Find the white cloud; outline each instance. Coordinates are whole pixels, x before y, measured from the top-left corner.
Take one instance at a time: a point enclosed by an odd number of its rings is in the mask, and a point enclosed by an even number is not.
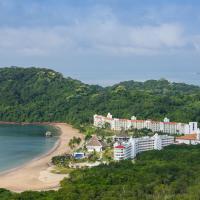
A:
[[[50,28],[46,29],[40,28],[31,28],[33,29],[27,28],[1,28],[0,31],[0,51],[2,52],[6,52],[11,53],[13,52],[20,55],[20,54],[27,55],[48,55],[58,50],[59,51],[63,49],[64,48],[65,50],[69,50],[73,42],[67,35],[65,31],[63,33],[63,29],[57,28]]]
[[[171,49],[175,49],[183,47],[186,45],[186,40],[184,37],[183,30],[180,25],[172,24],[163,24],[156,26],[127,26],[120,24],[116,22],[112,23],[112,22],[102,24],[98,24],[95,28],[88,27],[88,30],[90,30],[89,38],[90,36],[90,41],[94,47],[98,49],[110,51],[116,53],[144,54],[153,54],[157,53]]]
[[[16,55],[37,56],[51,56],[52,54],[79,53],[86,53],[128,55],[136,54],[143,55],[148,55],[164,53],[174,50],[184,49],[188,44],[188,40],[184,33],[184,29],[180,24],[172,23],[165,23],[157,25],[146,25],[136,26],[128,24],[124,24],[117,20],[110,10],[105,10],[100,14],[90,14],[85,20],[78,19],[72,24],[64,26],[46,27],[47,28],[39,27],[30,27],[6,28],[4,27],[0,28],[0,50],[1,54],[8,54],[15,53]]]

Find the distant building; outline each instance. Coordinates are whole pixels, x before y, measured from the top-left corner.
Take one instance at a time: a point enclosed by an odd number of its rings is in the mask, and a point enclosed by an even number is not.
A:
[[[94,126],[102,128],[103,127],[105,127],[106,123],[110,124],[111,129],[115,131],[125,130],[134,129],[142,129],[146,128],[151,130],[153,132],[161,132],[169,134],[190,134],[196,132],[197,132],[198,126],[197,122],[191,122],[188,124],[184,123],[170,122],[169,118],[164,118],[163,122],[156,121],[150,120],[139,120],[134,116],[131,117],[131,119],[123,119],[113,118],[113,117],[109,112],[106,117],[99,115],[94,115]]]
[[[101,141],[100,141],[96,135],[93,135],[91,139],[87,142],[86,147],[88,152],[94,152],[92,151],[101,152],[102,151],[103,145]]]
[[[183,135],[185,136],[176,137],[176,143],[181,144],[186,144],[190,145],[189,144],[193,145],[200,144],[200,130],[198,129],[197,133],[189,134]]]
[[[149,136],[137,138],[130,138],[128,142],[121,142],[123,143],[116,142],[114,145],[114,160],[118,160],[131,159],[135,158],[137,154],[141,152],[155,149],[160,150],[166,146],[173,144],[174,144],[174,136],[162,135],[155,134],[154,136],[150,137]]]

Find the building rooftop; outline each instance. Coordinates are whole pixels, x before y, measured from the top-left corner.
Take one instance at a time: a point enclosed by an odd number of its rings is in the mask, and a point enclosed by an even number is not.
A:
[[[93,135],[91,139],[88,141],[86,146],[102,146],[100,147],[104,146],[102,144],[99,140],[96,135]]]
[[[124,149],[126,147],[122,145],[118,145],[118,146],[113,147],[115,148]]]
[[[197,134],[186,134],[186,135],[178,137],[176,137],[176,139],[183,140],[196,140],[197,136]]]

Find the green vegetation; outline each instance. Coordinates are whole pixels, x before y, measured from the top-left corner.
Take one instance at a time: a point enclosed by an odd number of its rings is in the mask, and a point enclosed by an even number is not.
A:
[[[84,84],[79,81],[68,78],[64,78],[61,74],[48,69],[30,68],[19,68],[13,67],[11,68],[0,68],[0,92],[1,96],[0,101],[0,120],[5,121],[29,122],[38,121],[51,121],[68,122],[79,125],[84,122],[88,122],[93,113],[92,109],[88,109],[86,113],[87,107],[92,106],[88,104],[89,96],[102,89],[98,86],[91,86]]]
[[[72,156],[68,154],[66,154],[62,155],[54,156],[52,159],[52,163],[57,166],[60,167],[68,167],[69,163],[72,158]]]
[[[52,164],[58,168],[56,169],[61,169],[63,171],[65,168],[66,170],[70,169],[70,164],[72,164],[72,165],[76,163],[78,164],[79,163],[91,162],[95,162],[99,160],[100,160],[101,156],[101,154],[94,151],[95,152],[87,153],[87,156],[83,158],[79,159],[74,158],[72,155],[66,154],[55,156],[52,158]],[[105,151],[106,155],[104,157],[106,158],[103,160],[110,159],[110,153],[107,153],[107,151]]]
[[[90,162],[95,162],[100,159],[100,154],[94,151],[95,152],[90,153],[88,156],[88,157],[87,161]]]
[[[200,121],[200,87],[181,83],[171,83],[166,80],[151,80],[144,82],[129,81],[120,83],[110,87],[102,87],[94,85],[88,85],[76,80],[69,78],[64,78],[61,74],[49,69],[29,68],[22,68],[13,67],[9,68],[0,68],[0,120],[5,121],[23,121],[27,122],[40,121],[53,121],[68,122],[81,129],[84,129],[83,124],[92,123],[94,113],[106,115],[110,111],[115,117],[130,118],[133,114],[139,118],[161,120],[166,116],[175,121],[187,122],[190,121]]]
[[[51,170],[52,173],[59,174],[68,174],[73,171],[75,170],[72,168],[65,167],[59,166],[55,166],[53,170]]]
[[[107,147],[103,153],[103,158],[102,156],[103,161],[110,162],[113,160],[113,148],[108,147],[108,149]]]
[[[56,192],[48,191],[50,192],[26,192],[19,194],[13,194],[5,190],[0,190],[0,199],[7,200],[30,200],[34,199],[43,200],[90,200],[88,199],[97,200],[119,200],[123,199],[128,200],[164,200],[162,199],[171,200],[196,200],[200,199],[200,194],[199,190],[200,186],[200,145],[192,146],[181,145],[177,146],[170,146],[160,151],[149,151],[140,154],[134,163],[131,161],[124,161],[107,165],[103,165],[89,169],[83,169],[73,170],[70,174],[70,178],[62,180],[62,188]]]
[[[79,163],[88,161],[89,160],[85,158],[81,159],[76,159],[72,156],[68,154],[63,154],[65,155],[54,156],[52,159],[52,164],[59,168],[63,168],[63,169],[65,168],[66,170],[69,169],[69,164],[72,163]]]
[[[70,139],[69,144],[68,144],[72,150],[74,148],[78,145],[80,145],[81,141],[81,138],[77,137],[72,137],[74,138]]]

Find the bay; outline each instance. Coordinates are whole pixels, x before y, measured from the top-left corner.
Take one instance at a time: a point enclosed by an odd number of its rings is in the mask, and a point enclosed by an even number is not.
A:
[[[6,171],[24,164],[29,161],[48,152],[49,151],[53,148],[55,144],[58,139],[58,130],[55,128],[50,126],[30,125],[0,125],[0,172]],[[53,137],[45,137],[45,133],[48,131],[52,131]]]

